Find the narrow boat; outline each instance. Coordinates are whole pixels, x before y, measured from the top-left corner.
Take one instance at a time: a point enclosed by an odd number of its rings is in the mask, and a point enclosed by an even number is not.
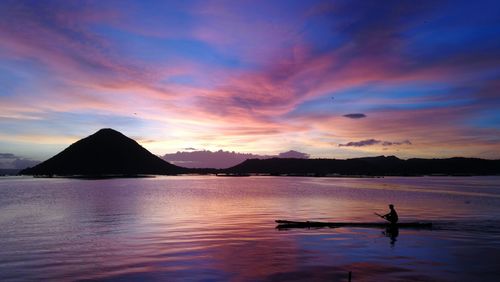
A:
[[[328,222],[306,221],[297,221],[279,220],[274,221],[279,224],[276,228],[280,229],[295,228],[318,228],[327,227],[331,228],[348,227],[376,228],[400,228],[427,229],[432,228],[432,223],[428,222],[404,222],[393,224],[386,222]]]

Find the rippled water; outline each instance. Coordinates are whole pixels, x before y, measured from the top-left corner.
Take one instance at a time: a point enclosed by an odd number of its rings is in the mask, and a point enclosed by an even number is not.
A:
[[[352,281],[500,281],[500,177],[436,177],[355,179],[351,178],[253,177],[228,177],[179,176],[135,179],[84,180],[68,179],[0,178],[0,281],[50,280],[57,281],[93,279],[126,281],[132,280],[185,281],[290,281],[309,280],[347,281],[348,272],[352,271]],[[372,212],[386,212],[388,202],[395,204],[402,221],[432,221],[435,226],[432,230],[400,229],[397,237],[383,229],[357,228],[276,230],[274,219],[379,222]]]

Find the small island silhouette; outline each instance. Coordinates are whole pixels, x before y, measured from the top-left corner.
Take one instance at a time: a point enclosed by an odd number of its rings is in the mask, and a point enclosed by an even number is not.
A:
[[[152,175],[171,175],[189,173],[205,174],[210,173],[228,176],[239,176],[252,174],[263,175],[315,176],[405,176],[428,175],[500,175],[500,160],[490,160],[474,158],[421,159],[417,158],[405,160],[400,159],[394,156],[385,156],[345,159],[310,159],[290,158],[248,159],[237,165],[226,169],[217,169],[213,168],[201,169],[186,168],[174,165],[151,153],[132,139],[113,129],[105,128],[72,144],[61,152],[49,159],[33,167],[22,170],[19,174],[24,175],[47,176],[79,176],[94,177]]]

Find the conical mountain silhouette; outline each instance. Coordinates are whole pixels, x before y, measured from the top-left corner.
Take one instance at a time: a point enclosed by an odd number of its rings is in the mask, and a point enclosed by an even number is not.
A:
[[[175,174],[183,171],[183,168],[173,165],[165,161],[154,155],[140,145],[134,140],[127,137],[121,133],[109,128],[99,130],[93,134],[74,143],[58,154],[34,167],[23,170],[19,174],[32,175],[120,175],[143,174]]]

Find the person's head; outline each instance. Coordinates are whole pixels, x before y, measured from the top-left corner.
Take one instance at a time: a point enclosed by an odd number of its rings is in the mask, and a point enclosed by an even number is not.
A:
[[[393,204],[389,204],[389,207],[391,210],[394,209],[394,205]]]

